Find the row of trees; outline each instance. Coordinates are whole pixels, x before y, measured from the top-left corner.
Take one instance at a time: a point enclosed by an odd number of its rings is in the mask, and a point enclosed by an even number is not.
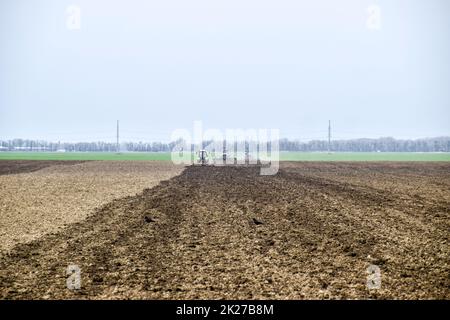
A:
[[[364,138],[360,139],[340,140],[331,141],[330,146],[328,145],[328,141],[320,140],[315,140],[307,142],[294,141],[286,139],[280,139],[280,150],[285,151],[327,151],[329,147],[331,151],[340,152],[450,152],[450,137],[441,137],[421,139],[411,140],[402,140],[386,137],[387,138],[370,139]]]
[[[117,152],[117,144],[115,143],[99,141],[97,142],[51,142],[43,140],[14,139],[12,140],[0,140],[0,151],[46,151],[55,152],[59,151],[76,152]],[[170,152],[175,145],[175,143],[168,143],[154,142],[150,143],[144,142],[125,142],[120,144],[119,151],[160,152]]]
[[[280,139],[278,148],[282,151],[303,151],[307,152],[316,151],[328,151],[328,149],[335,152],[450,152],[450,137],[441,137],[411,140],[400,140],[388,137],[387,138],[369,139],[333,140],[330,145],[324,140],[315,140],[307,142],[303,142],[296,140]],[[117,147],[116,143],[104,142],[51,142],[39,140],[14,139],[5,141],[0,140],[0,151],[49,151],[54,152],[58,151],[77,152],[117,152]],[[176,144],[175,142],[168,143],[156,142],[125,142],[120,144],[120,151],[149,152],[170,152]]]

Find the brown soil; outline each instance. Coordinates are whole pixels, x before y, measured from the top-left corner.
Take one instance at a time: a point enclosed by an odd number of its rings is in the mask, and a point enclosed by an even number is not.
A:
[[[84,221],[70,226],[65,232],[46,236],[40,240],[18,246],[0,258],[0,298],[66,298],[148,298],[152,299],[237,298],[309,299],[314,298],[363,298],[450,299],[449,233],[450,225],[450,165],[445,163],[424,164],[418,163],[391,164],[319,163],[285,163],[276,176],[260,176],[256,167],[189,167],[180,175],[136,196],[116,200],[104,206]],[[78,291],[67,290],[65,270],[70,263],[81,267],[82,288]],[[381,289],[371,290],[366,289],[367,267],[372,264],[379,266],[382,278]]]
[[[46,167],[58,165],[71,165],[81,163],[86,161],[62,161],[48,160],[50,161],[44,160],[0,160],[0,175],[12,174],[30,172],[36,171],[42,169]]]
[[[98,208],[115,199],[140,193],[145,188],[156,186],[161,180],[168,179],[180,173],[183,168],[175,166],[169,162],[149,161],[92,161],[71,165],[67,165],[64,161],[62,166],[59,162],[36,171],[17,174],[0,175],[0,251],[9,250],[15,245],[37,239],[48,233],[60,231],[70,224],[81,221]],[[12,164],[11,167],[19,167]]]

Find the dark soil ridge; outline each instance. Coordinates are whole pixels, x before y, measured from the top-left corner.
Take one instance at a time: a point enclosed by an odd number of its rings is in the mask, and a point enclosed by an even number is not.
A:
[[[37,171],[47,167],[58,165],[72,165],[82,163],[87,161],[83,160],[0,160],[0,175],[14,174],[21,173],[27,173]]]

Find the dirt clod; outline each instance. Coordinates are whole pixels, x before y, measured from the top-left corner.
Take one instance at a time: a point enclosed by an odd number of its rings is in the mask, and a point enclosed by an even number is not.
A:
[[[147,214],[144,218],[145,222],[148,223],[154,222],[156,221],[149,216]]]
[[[264,224],[264,223],[260,221],[255,218],[252,219],[252,220],[255,225],[260,225]]]

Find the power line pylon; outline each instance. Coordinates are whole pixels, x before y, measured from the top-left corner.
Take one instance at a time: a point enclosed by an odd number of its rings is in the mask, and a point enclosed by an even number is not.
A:
[[[331,120],[329,120],[328,133],[328,153],[332,152],[331,151]]]
[[[119,147],[119,120],[117,120],[117,136],[116,147],[116,151],[118,154],[120,150]]]

